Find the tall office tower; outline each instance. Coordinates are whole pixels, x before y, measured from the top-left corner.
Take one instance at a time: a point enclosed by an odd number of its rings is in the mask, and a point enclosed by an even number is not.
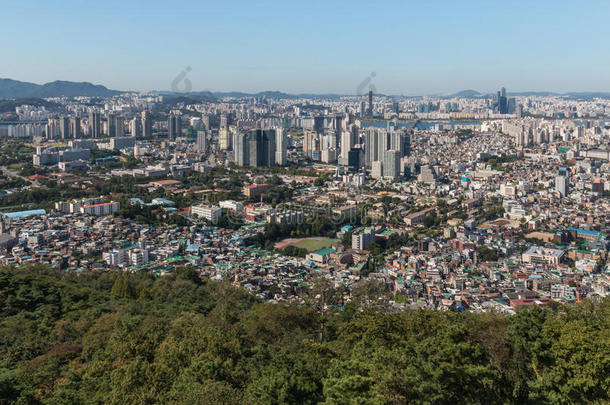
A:
[[[204,130],[209,131],[210,129],[210,117],[207,115],[203,114],[202,117],[202,125]]]
[[[354,148],[349,151],[348,158],[348,162],[347,166],[349,171],[355,172],[359,170],[361,166],[362,158],[362,150],[360,149]]]
[[[46,127],[46,138],[49,139],[54,139],[56,138],[59,131],[59,124],[57,120],[53,119],[49,119],[47,124]]]
[[[317,137],[318,136],[316,132],[308,130],[304,130],[303,145],[303,152],[305,156],[310,157],[312,156],[312,152],[314,147],[314,142]]]
[[[235,151],[234,155],[235,163],[239,166],[249,166],[249,154],[250,156],[249,147],[249,141],[250,133],[238,133],[235,138],[236,141],[234,147]]]
[[[568,180],[566,176],[558,175],[555,179],[555,190],[560,193],[561,197],[564,197],[568,195],[569,189]]]
[[[124,129],[124,120],[122,116],[120,115],[116,115],[115,118],[115,123],[116,137],[123,137],[125,132]]]
[[[61,139],[70,139],[70,121],[69,117],[65,116],[64,116],[59,119],[59,126]]]
[[[394,149],[385,151],[384,155],[383,166],[383,178],[395,179],[400,176],[400,152]]]
[[[401,139],[401,143],[402,145],[401,147],[402,157],[407,157],[411,156],[411,135],[408,133],[404,133]]]
[[[276,136],[276,140],[275,142],[276,146],[275,163],[280,166],[283,166],[287,164],[287,142],[283,127],[275,129]]]
[[[78,139],[82,137],[81,131],[80,118],[78,117],[71,117],[70,122],[70,126],[71,138],[76,139]]]
[[[321,134],[323,133],[325,124],[325,118],[322,116],[315,116],[314,119],[314,126],[313,128],[316,133]]]
[[[137,138],[141,138],[143,133],[142,120],[137,116],[135,116],[130,122],[129,126],[130,128],[130,135],[133,137]]]
[[[501,114],[507,114],[508,112],[508,103],[506,95],[506,90],[504,87],[499,91],[497,92],[495,104],[496,104],[496,111],[500,113]]]
[[[180,115],[170,111],[168,118],[168,139],[174,139],[182,135],[182,119]]]
[[[336,134],[340,134],[343,130],[343,117],[339,116],[334,117],[333,128],[335,130]]]
[[[275,157],[277,149],[276,140],[276,129],[267,129],[263,131],[263,151],[264,161],[263,163],[267,166],[272,166],[276,165]]]
[[[112,113],[107,114],[107,133],[108,137],[117,137],[122,136],[122,119],[119,119],[118,114]]]
[[[92,138],[99,138],[102,136],[101,131],[101,114],[98,112],[90,109],[89,113],[88,132],[88,136]]]
[[[221,126],[218,131],[219,147],[222,150],[228,150],[232,149],[232,139],[228,126]]]
[[[391,148],[390,133],[383,129],[377,130],[378,141],[378,145],[377,156],[374,160],[383,161],[385,152]]]
[[[351,132],[347,131],[343,131],[341,134],[340,153],[340,157],[341,159],[340,164],[347,165],[348,163],[349,153],[354,146],[352,139]]]
[[[249,131],[249,166],[254,167],[269,167],[275,165],[276,142],[276,135],[275,130],[267,130],[256,129]]]
[[[366,103],[365,101],[361,101],[360,103],[360,107],[359,112],[360,117],[365,117],[366,113]]]
[[[516,113],[516,99],[514,98],[508,98],[507,101],[507,113],[512,114]]]
[[[397,131],[391,131],[390,133],[389,131],[390,142],[388,148],[388,150],[394,150],[401,151],[402,143],[402,133]]]
[[[147,110],[146,110],[142,112],[141,123],[142,130],[142,134],[144,138],[151,138],[152,136],[152,120],[151,113]]]
[[[399,114],[399,103],[397,102],[393,102],[393,111],[395,114]]]
[[[351,134],[351,141],[352,145],[357,145],[361,143],[360,138],[360,131],[359,127],[353,124],[350,124],[347,129]]]
[[[368,167],[371,167],[372,163],[377,160],[379,145],[379,140],[378,133],[377,129],[373,128],[368,128],[365,130],[364,137],[365,160],[364,164]]]
[[[368,97],[368,115],[369,117],[373,117],[373,91],[371,90],[369,90]]]
[[[207,145],[206,130],[198,130],[197,132],[196,151],[199,153],[203,153],[207,150]]]

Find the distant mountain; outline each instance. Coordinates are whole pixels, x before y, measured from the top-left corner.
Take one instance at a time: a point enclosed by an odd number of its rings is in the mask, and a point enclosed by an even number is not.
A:
[[[560,96],[563,94],[559,93],[544,91],[524,91],[522,92],[509,92],[508,91],[507,96],[519,96],[523,97],[532,96],[546,97],[551,96]]]
[[[468,98],[472,98],[479,97],[483,94],[475,90],[469,89],[468,90],[464,90],[451,95],[451,97]]]
[[[101,85],[96,85],[86,82],[55,81],[41,85],[9,79],[4,79],[0,78],[0,99],[33,98],[38,98],[59,97],[63,96],[72,97],[82,96],[95,97],[109,97],[123,93],[122,91],[111,90]]]

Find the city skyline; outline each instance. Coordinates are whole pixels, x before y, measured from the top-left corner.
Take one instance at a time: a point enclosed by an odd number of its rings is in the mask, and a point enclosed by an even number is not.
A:
[[[3,38],[4,62],[0,76],[23,81],[42,83],[58,80],[83,81],[102,84],[111,89],[140,91],[171,90],[173,83],[184,71],[194,91],[280,91],[293,94],[356,94],[363,81],[374,85],[377,93],[400,95],[451,94],[468,88],[487,93],[501,86],[519,91],[610,91],[610,75],[602,68],[610,59],[602,46],[608,30],[602,20],[610,5],[596,2],[596,7],[578,8],[567,2],[512,3],[509,8],[477,1],[464,4],[439,2],[434,5],[387,3],[387,7],[374,8],[363,2],[302,7],[270,2],[261,7],[246,3],[230,6],[214,3],[183,2],[177,7],[155,2],[122,4],[120,9],[111,3],[79,5],[73,2],[51,5],[9,1],[4,6],[7,15],[14,15],[0,29]],[[35,28],[47,24],[44,36]],[[178,80],[179,88],[184,89],[184,81]]]

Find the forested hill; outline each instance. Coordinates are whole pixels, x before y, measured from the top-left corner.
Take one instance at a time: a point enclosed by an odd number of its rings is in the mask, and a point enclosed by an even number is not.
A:
[[[512,317],[489,314],[462,314],[433,311],[378,313],[348,305],[343,310],[319,312],[310,307],[256,302],[247,292],[219,282],[202,281],[193,270],[179,269],[170,276],[158,277],[143,274],[99,273],[75,274],[35,266],[27,269],[0,268],[0,403],[96,404],[167,403],[198,404],[358,404],[407,403],[456,404],[532,403],[541,404],[580,403],[608,403],[610,392],[610,301],[524,310]]]

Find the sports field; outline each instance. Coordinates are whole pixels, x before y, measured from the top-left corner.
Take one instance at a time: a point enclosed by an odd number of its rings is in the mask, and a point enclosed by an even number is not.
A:
[[[340,240],[336,239],[320,237],[313,237],[309,238],[293,238],[285,239],[275,244],[275,248],[281,250],[288,246],[293,246],[305,249],[309,252],[318,250],[329,247]]]

